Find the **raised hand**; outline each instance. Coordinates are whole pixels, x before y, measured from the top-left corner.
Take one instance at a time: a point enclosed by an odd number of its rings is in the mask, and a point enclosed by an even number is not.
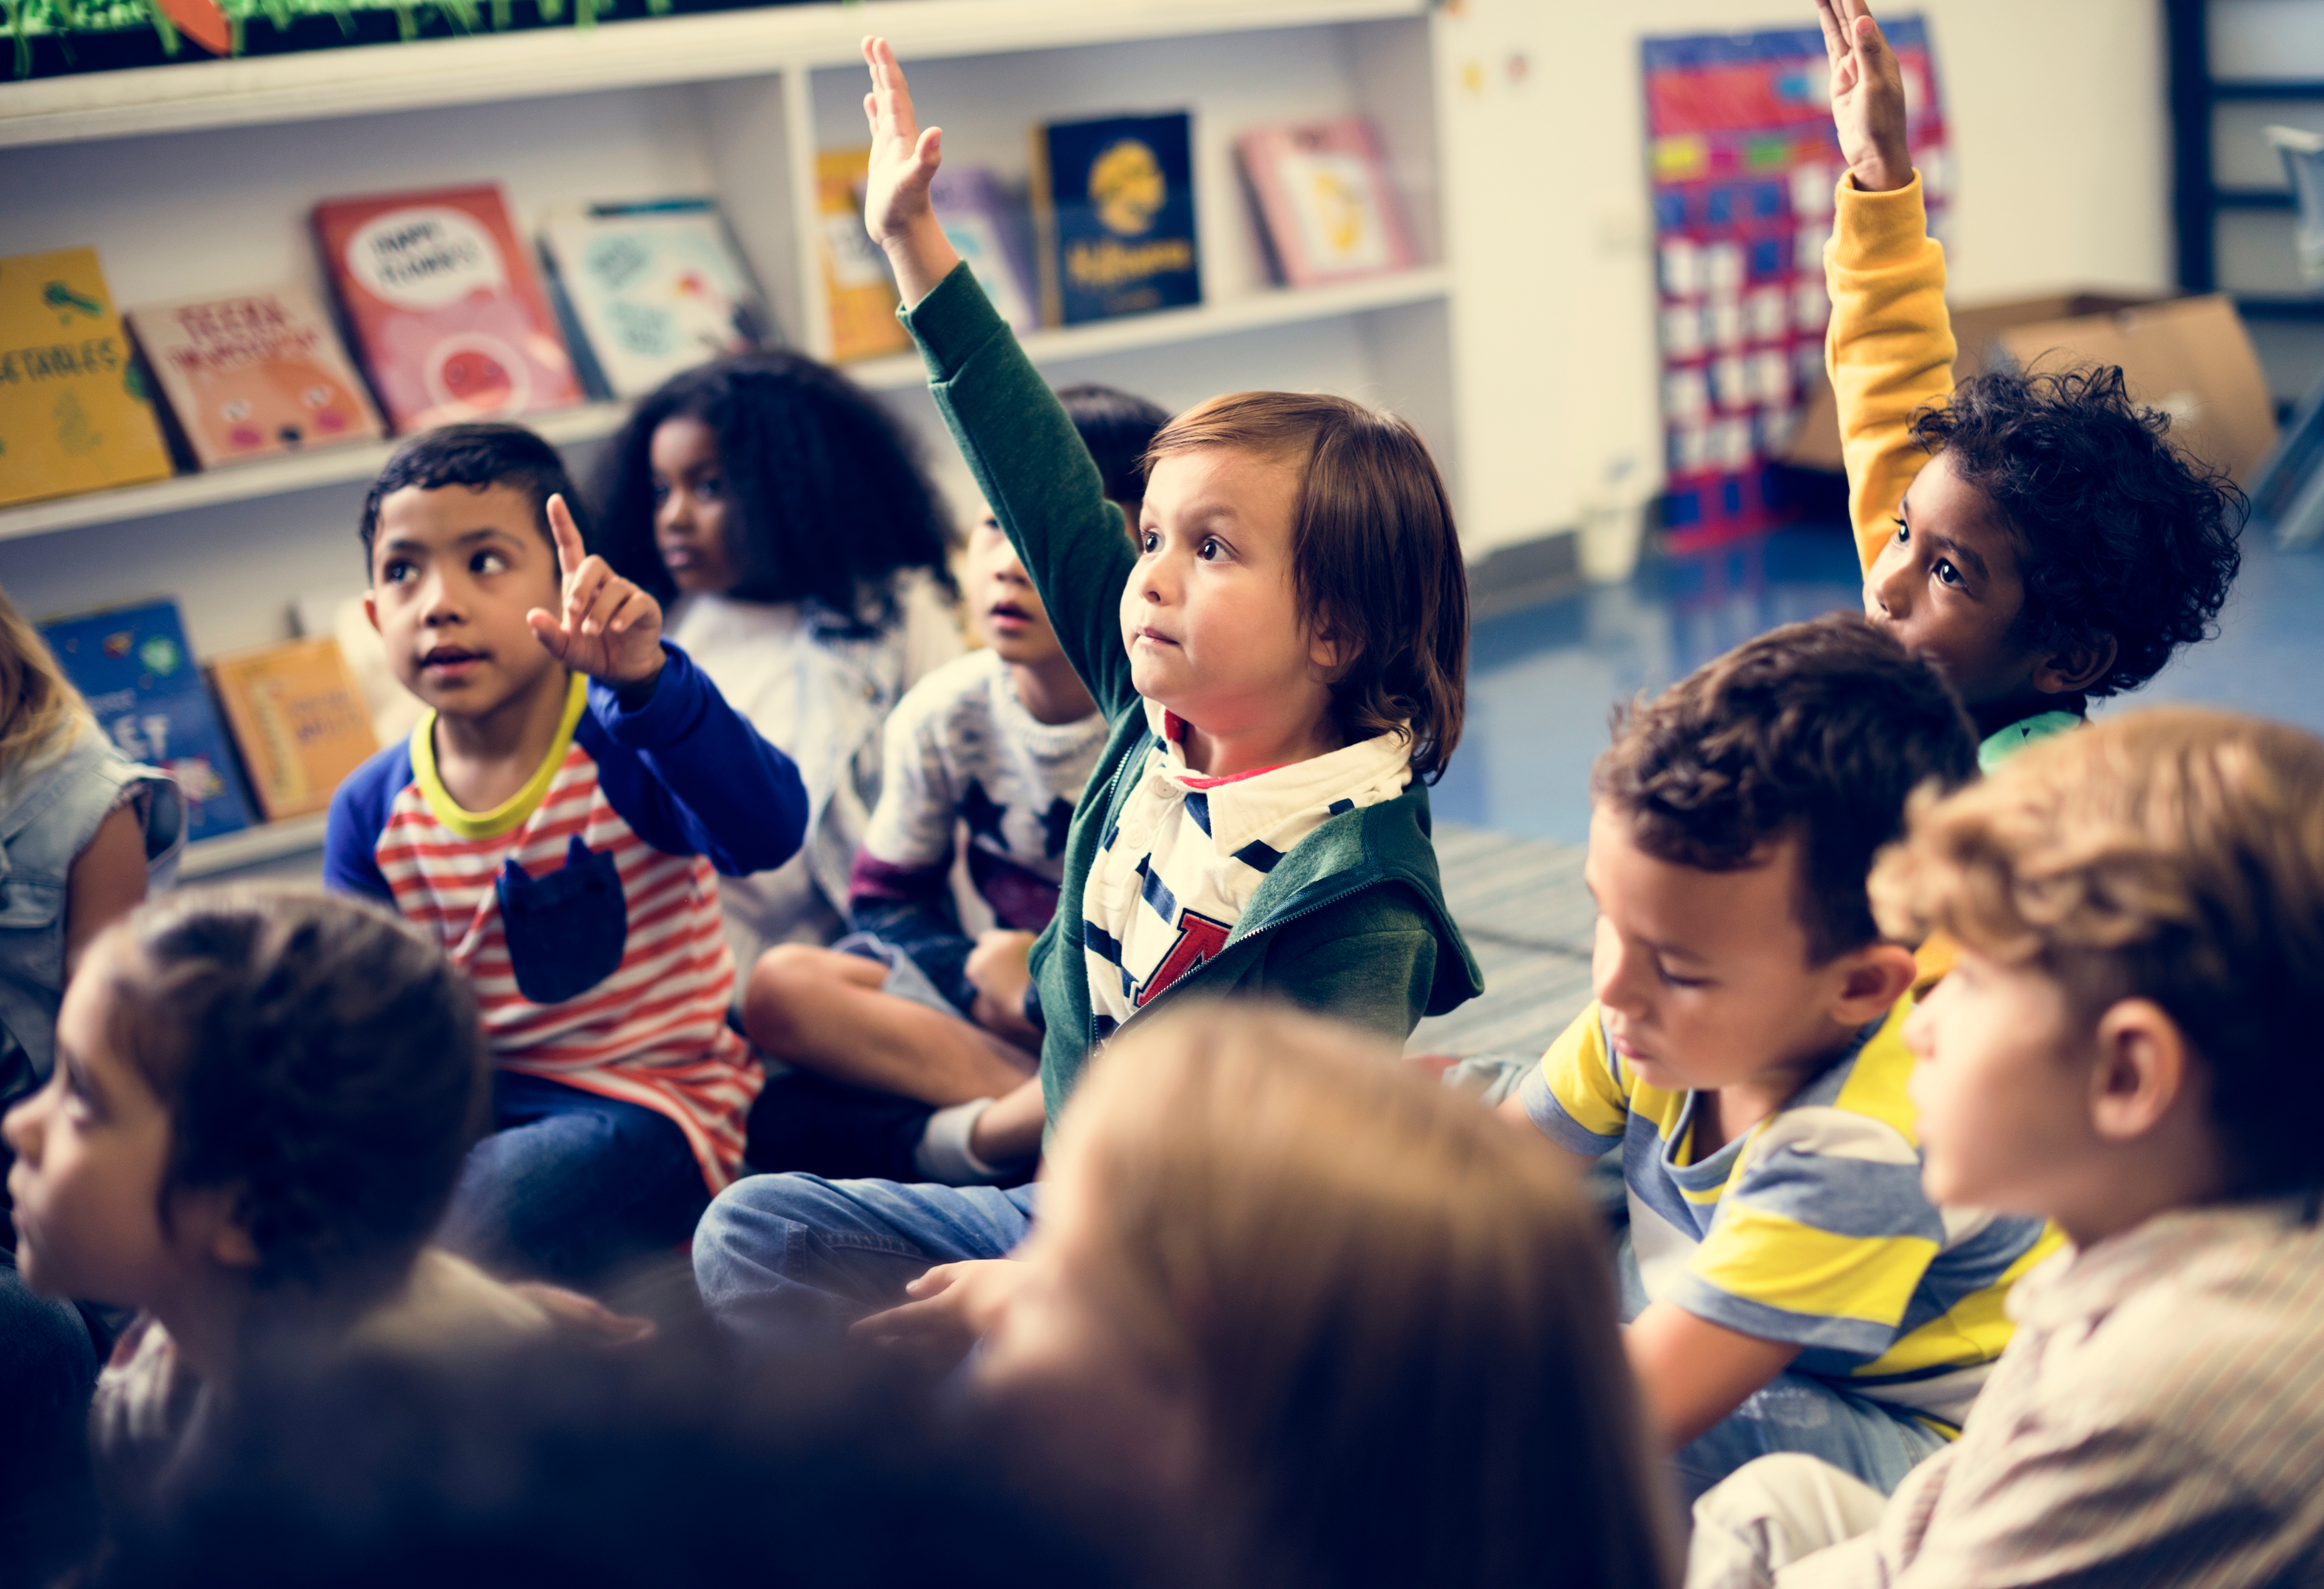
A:
[[[1886,191],[1906,187],[1914,177],[1906,133],[1906,109],[1901,68],[1864,0],[1815,0],[1831,66],[1831,108],[1841,147],[1858,189]]]
[[[938,127],[919,128],[907,81],[890,44],[883,38],[867,36],[861,46],[873,85],[862,102],[873,141],[867,175],[864,219],[868,234],[888,253],[907,306],[916,304],[957,264],[959,259],[935,216],[928,188],[941,160],[942,130]]]
[[[641,684],[657,676],[664,662],[659,644],[662,614],[658,601],[633,583],[616,575],[602,557],[586,554],[576,525],[561,496],[553,494],[546,504],[562,580],[562,617],[537,608],[527,612],[527,621],[545,648],[567,666],[617,686]]]

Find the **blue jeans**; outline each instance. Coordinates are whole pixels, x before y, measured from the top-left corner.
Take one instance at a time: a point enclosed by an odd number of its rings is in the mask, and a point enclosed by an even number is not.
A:
[[[679,1125],[653,1109],[595,1095],[558,1081],[503,1070],[493,1077],[495,1130],[470,1151],[437,1240],[499,1273],[538,1276],[567,1283],[588,1283],[627,1259],[683,1245],[710,1199],[699,1162]]]
[[[828,1343],[857,1318],[903,1300],[903,1286],[933,1266],[951,1262],[1004,1257],[1022,1241],[1032,1222],[1036,1188],[960,1188],[874,1180],[829,1180],[808,1173],[752,1176],[730,1187],[711,1204],[695,1234],[693,1258],[697,1285],[710,1316],[728,1338],[752,1354]]]
[[[1672,1467],[1684,1505],[1689,1508],[1707,1491],[1749,1461],[1779,1452],[1812,1456],[1888,1495],[1916,1463],[1943,1447],[1946,1439],[1902,1411],[1840,1389],[1829,1381],[1787,1373],[1775,1377],[1711,1428],[1673,1456]]]

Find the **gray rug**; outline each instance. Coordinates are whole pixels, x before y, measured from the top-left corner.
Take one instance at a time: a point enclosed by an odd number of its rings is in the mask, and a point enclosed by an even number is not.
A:
[[[1406,1047],[1411,1054],[1537,1056],[1591,998],[1590,953],[1596,912],[1582,881],[1582,849],[1441,822],[1434,835],[1446,900],[1485,975],[1486,992],[1449,1015],[1422,1021]]]

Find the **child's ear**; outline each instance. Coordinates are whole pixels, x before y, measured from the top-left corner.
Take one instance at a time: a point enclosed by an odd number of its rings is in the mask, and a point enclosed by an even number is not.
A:
[[[1871,944],[1840,958],[1837,968],[1841,978],[1831,1013],[1837,1024],[1858,1027],[1886,1015],[1914,985],[1918,969],[1912,950],[1886,941]]]
[[[371,590],[366,590],[363,597],[364,610],[366,617],[375,632],[382,632],[376,606],[375,592]]]
[[[2100,1137],[2118,1144],[2146,1136],[2201,1088],[2194,1056],[2175,1020],[2152,1000],[2134,997],[2112,1005],[2099,1019],[2095,1038],[2097,1055],[2091,1071],[2092,1125]]]
[[[2113,669],[2119,648],[2114,635],[2096,633],[2078,638],[2043,660],[2034,670],[2031,682],[2038,692],[2052,694],[2070,694],[2084,692]]]
[[[243,1190],[240,1187],[207,1187],[196,1189],[179,1189],[171,1193],[169,1228],[187,1249],[220,1268],[242,1271],[255,1270],[261,1258],[242,1210]]]

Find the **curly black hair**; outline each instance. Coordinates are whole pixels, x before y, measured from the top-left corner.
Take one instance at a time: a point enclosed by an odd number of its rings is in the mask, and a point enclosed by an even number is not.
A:
[[[2111,636],[2116,647],[2113,667],[2085,692],[2098,696],[2135,689],[2155,675],[2178,648],[2208,638],[2241,562],[2238,540],[2248,501],[2223,471],[2205,465],[2172,443],[2168,415],[2133,404],[2118,365],[2033,373],[2009,369],[1988,370],[1960,384],[1947,403],[1917,413],[1911,433],[1926,451],[1948,455],[1957,477],[1989,500],[2017,537],[2025,592],[2017,632],[2032,645],[2056,648],[2087,638]]]
[[[891,576],[902,568],[924,568],[948,590],[949,519],[905,431],[880,402],[837,371],[798,353],[779,350],[739,355],[682,372],[641,401],[604,454],[595,482],[600,531],[593,545],[616,571],[666,602],[677,592],[654,542],[656,495],[650,455],[654,431],[674,417],[696,418],[717,433],[721,468],[736,510],[729,519],[730,556],[740,577],[730,594],[748,601],[811,602],[843,623],[878,627],[893,616]]]
[[[501,484],[524,492],[531,500],[539,532],[553,548],[554,541],[546,512],[549,497],[560,494],[586,539],[589,528],[586,507],[576,491],[560,455],[549,442],[523,427],[506,423],[477,422],[442,426],[401,442],[367,492],[358,529],[369,574],[381,504],[391,492],[409,487],[433,491],[457,484],[478,491]]]
[[[259,1257],[253,1285],[264,1291],[299,1287],[317,1298],[359,1303],[393,1284],[443,1215],[466,1152],[485,1125],[491,1072],[473,990],[442,951],[386,913],[345,898],[218,887],[180,891],[143,905],[108,935],[119,943],[108,962],[114,1041],[167,1107],[172,1129],[163,1195],[175,1189],[230,1188]]]

